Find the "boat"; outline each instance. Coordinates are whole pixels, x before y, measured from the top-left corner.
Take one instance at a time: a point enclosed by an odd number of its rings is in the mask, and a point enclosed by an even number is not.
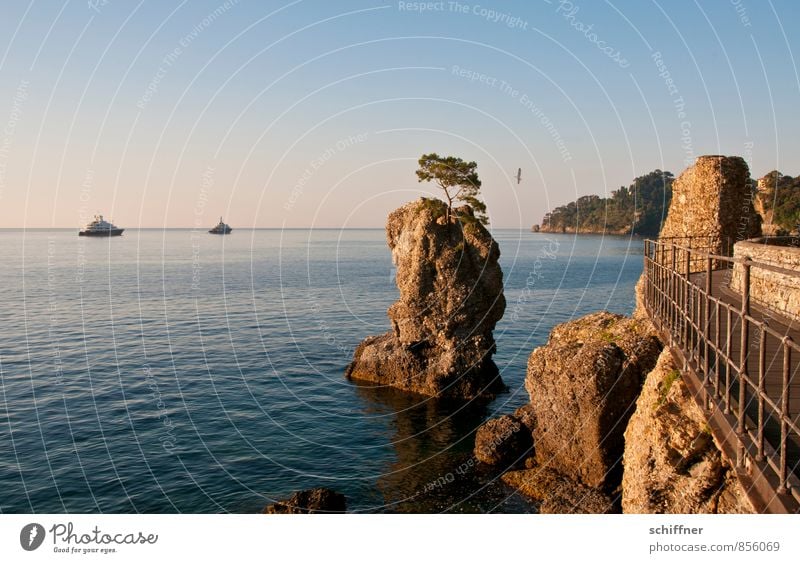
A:
[[[223,222],[222,217],[220,217],[219,223],[214,227],[207,232],[214,234],[219,234],[221,235],[228,234],[232,231],[231,227]]]
[[[94,220],[87,225],[83,230],[79,231],[79,236],[98,236],[103,237],[118,236],[122,235],[124,229],[119,228],[111,223],[104,220],[102,215],[95,215]]]

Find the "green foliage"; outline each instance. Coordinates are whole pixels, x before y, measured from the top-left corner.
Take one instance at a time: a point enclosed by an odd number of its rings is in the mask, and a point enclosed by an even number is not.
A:
[[[790,232],[797,230],[800,223],[800,176],[794,178],[784,175],[777,171],[772,171],[763,178],[763,188],[759,192],[757,196],[762,204],[765,211],[773,210],[773,223],[783,230]]]
[[[436,199],[426,198],[422,198],[421,209],[430,211],[434,218],[437,218],[446,214],[447,210],[446,204],[440,200]]]
[[[656,170],[646,175],[636,178],[629,187],[622,187],[612,192],[611,198],[601,198],[596,195],[584,196],[575,201],[559,207],[545,215],[541,225],[543,229],[557,231],[576,230],[582,232],[610,232],[622,234],[636,234],[654,237],[659,232],[671,200],[673,176],[670,172]]]
[[[473,236],[477,236],[479,231],[478,228],[478,224],[485,224],[480,219],[475,217],[471,215],[459,214],[458,219],[462,227],[464,233],[469,234]]]
[[[665,378],[660,388],[658,407],[662,406],[666,401],[667,394],[668,394],[673,384],[679,379],[681,375],[678,370],[672,370]]]
[[[440,157],[437,153],[422,154],[418,162],[419,168],[416,172],[419,181],[433,181],[443,190],[447,203],[447,220],[451,220],[453,201],[461,201],[471,206],[475,214],[475,218],[484,225],[488,223],[485,203],[478,199],[481,183],[477,173],[477,162],[467,162],[454,156]]]
[[[603,340],[608,343],[614,343],[614,337],[613,335],[610,331],[604,330],[599,333],[599,337]]]

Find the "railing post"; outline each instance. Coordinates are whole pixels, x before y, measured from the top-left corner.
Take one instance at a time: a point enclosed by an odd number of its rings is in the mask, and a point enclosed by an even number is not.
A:
[[[652,301],[651,290],[651,284],[652,274],[651,272],[652,266],[650,258],[650,240],[646,238],[644,245],[644,264],[645,286],[644,296],[645,302],[645,310],[651,313],[651,305]]]
[[[720,396],[719,384],[720,386],[720,376],[719,371],[721,343],[720,308],[721,309],[719,301],[715,301],[715,327],[714,332],[715,356],[714,367],[715,371],[714,382],[714,395],[716,401]]]
[[[764,461],[765,457],[764,452],[764,428],[765,422],[764,418],[766,385],[765,381],[766,377],[766,332],[762,326],[760,329],[759,342],[758,405],[757,450],[756,461]]]
[[[732,307],[726,305],[726,332],[725,363],[725,398],[724,402],[725,406],[724,411],[725,414],[730,414],[731,390],[731,369],[732,361],[731,357],[732,335]]]
[[[748,257],[743,261],[742,298],[740,314],[740,354],[738,403],[737,432],[739,438],[738,455],[737,461],[740,467],[744,464],[744,441],[746,429],[745,418],[745,410],[747,381],[749,377],[748,364],[749,340],[749,324],[748,317],[750,313],[750,271],[751,267]]]
[[[709,351],[709,344],[710,320],[711,316],[710,311],[710,299],[712,292],[712,260],[709,255],[706,259],[705,300],[704,298],[704,366],[704,385],[708,385],[709,379],[709,370],[710,366]]]
[[[656,322],[656,326],[658,326],[657,319],[661,319],[661,297],[660,293],[662,289],[660,259],[660,245],[658,241],[653,241],[653,290],[653,306],[654,316],[653,321]]]
[[[691,339],[691,318],[690,289],[691,253],[691,238],[684,251],[686,255],[685,262],[685,279],[683,311],[683,339],[688,355],[688,360],[691,361],[693,357]]]
[[[675,333],[675,326],[677,323],[677,289],[676,285],[677,259],[677,249],[675,244],[671,244],[671,259],[669,271],[670,285],[670,325],[669,329],[670,335],[670,345],[674,347]]]
[[[658,322],[662,329],[665,321],[666,315],[667,280],[665,272],[665,247],[664,243],[659,242],[658,246],[660,255],[659,268],[659,283],[660,287],[659,302],[659,315]]]
[[[781,409],[781,415],[780,426],[781,430],[780,453],[780,482],[777,491],[780,494],[787,493],[787,467],[788,463],[787,456],[788,427],[789,407],[789,390],[791,359],[791,345],[792,341],[791,337],[787,336],[783,339],[784,351],[782,378]]]

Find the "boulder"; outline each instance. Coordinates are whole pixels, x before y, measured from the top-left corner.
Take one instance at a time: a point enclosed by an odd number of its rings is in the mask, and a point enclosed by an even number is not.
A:
[[[525,385],[530,395],[531,407],[536,423],[533,433],[536,460],[539,464],[571,477],[587,486],[612,491],[617,488],[621,477],[620,463],[624,447],[623,433],[633,410],[644,379],[655,364],[662,347],[648,322],[605,312],[601,312],[559,325],[552,331],[547,344],[533,351],[529,358]]]
[[[396,210],[389,215],[386,228],[388,246],[392,252],[400,298],[388,310],[392,328],[388,333],[367,338],[356,348],[353,359],[346,372],[347,378],[391,386],[429,396],[468,398],[492,394],[503,388],[497,367],[492,360],[495,349],[493,329],[504,313],[503,276],[498,262],[500,250],[490,233],[474,218],[471,208],[465,206],[454,209],[454,220],[446,221],[446,205],[441,201],[422,198]]]
[[[289,499],[269,505],[264,509],[264,514],[291,514],[314,513],[344,513],[346,510],[346,499],[343,495],[327,488],[315,488],[294,493]]]
[[[489,420],[479,427],[476,433],[474,453],[476,459],[490,465],[498,465],[509,467],[520,461],[532,451],[533,443],[531,430],[516,416],[504,415],[497,418]]]
[[[531,404],[527,403],[514,411],[513,417],[520,421],[522,424],[532,436],[536,425],[535,413]]]
[[[691,396],[674,362],[669,349],[665,348],[659,358],[656,366],[647,377],[625,434],[624,471],[622,485],[622,509],[628,513],[752,513],[753,509],[733,470],[712,439],[705,417]]]

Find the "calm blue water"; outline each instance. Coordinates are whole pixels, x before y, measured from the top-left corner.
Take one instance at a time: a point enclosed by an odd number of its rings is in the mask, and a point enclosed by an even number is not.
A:
[[[73,230],[0,232],[0,440],[0,511],[14,512],[252,512],[298,489],[325,485],[345,493],[352,511],[532,511],[536,508],[504,486],[489,469],[467,465],[476,425],[491,415],[512,410],[527,400],[523,385],[527,357],[556,324],[602,308],[628,314],[633,308],[633,286],[641,270],[641,240],[633,238],[535,234],[515,231],[494,231],[501,247],[508,308],[497,330],[497,362],[510,391],[489,404],[442,404],[396,392],[355,386],[342,377],[354,346],[366,336],[388,331],[387,308],[398,296],[383,230],[238,230],[225,238],[184,230],[128,230],[123,237],[102,240],[79,238]]]

